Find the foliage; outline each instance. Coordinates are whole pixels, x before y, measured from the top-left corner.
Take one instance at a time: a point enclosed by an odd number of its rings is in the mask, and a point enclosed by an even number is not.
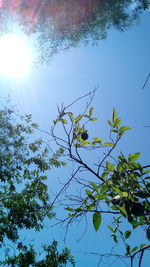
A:
[[[39,126],[32,122],[31,114],[20,118],[16,114],[14,108],[5,107],[0,109],[0,146],[1,150],[0,157],[0,226],[0,247],[6,247],[5,242],[9,240],[18,244],[17,250],[22,251],[16,256],[10,257],[5,261],[0,264],[6,266],[57,266],[61,267],[66,265],[67,262],[71,262],[74,266],[73,258],[67,248],[63,249],[62,253],[57,253],[57,243],[55,240],[51,246],[44,246],[44,250],[46,254],[44,261],[36,261],[37,254],[31,245],[29,249],[20,242],[19,231],[22,229],[34,229],[39,232],[43,227],[44,218],[53,218],[54,214],[52,210],[53,206],[51,205],[48,193],[48,189],[46,183],[47,177],[44,173],[54,167],[58,167],[66,165],[63,161],[59,161],[60,156],[64,153],[62,147],[54,154],[50,157],[48,147],[44,145],[43,139],[34,139],[35,129]]]
[[[90,41],[92,41],[94,45],[99,40],[106,38],[108,30],[114,28],[120,31],[124,31],[134,23],[142,12],[149,10],[150,4],[149,0],[100,0],[48,0],[22,1],[11,0],[9,1],[3,1],[1,5],[1,20],[3,25],[3,29],[5,29],[6,25],[12,29],[12,20],[17,20],[27,34],[38,33],[39,54],[40,53],[39,59],[41,62],[50,60],[52,56],[59,52],[60,50],[75,46],[82,41],[85,45]]]
[[[93,214],[93,225],[96,231],[98,231],[103,220],[103,215],[109,214],[110,224],[108,227],[111,236],[114,242],[118,244],[120,236],[125,246],[125,256],[131,258],[131,267],[134,258],[138,253],[142,255],[139,259],[139,267],[142,260],[143,254],[145,250],[150,248],[148,241],[150,240],[150,204],[149,200],[150,196],[150,186],[149,179],[150,165],[144,166],[138,160],[141,153],[136,153],[125,156],[122,152],[117,155],[113,156],[113,153],[117,146],[120,140],[126,132],[132,128],[122,125],[122,121],[113,108],[112,119],[107,121],[110,128],[110,136],[108,140],[104,140],[101,136],[91,137],[89,123],[94,123],[98,120],[93,115],[93,108],[91,105],[95,92],[94,91],[78,99],[66,107],[63,106],[58,109],[58,116],[54,122],[51,133],[57,145],[65,150],[65,155],[75,164],[76,168],[66,184],[58,194],[55,200],[65,191],[65,199],[60,200],[66,207],[65,209],[69,212],[67,218],[61,222],[66,222],[67,229],[72,222],[83,218],[88,214]],[[145,232],[145,238],[147,238],[147,244],[139,244],[135,247],[131,248],[127,240],[133,235],[136,228]],[[80,114],[76,116],[69,110],[67,109],[82,98],[87,96],[91,97],[86,105],[85,110]],[[79,187],[79,194],[67,195],[66,191],[71,182],[77,183]],[[64,136],[59,137],[60,127],[64,130]],[[88,139],[82,139],[82,133],[88,133]],[[95,159],[93,165],[87,158]],[[128,227],[126,231],[121,230],[123,226]],[[100,153],[101,149],[105,154]],[[98,154],[97,161],[95,160]]]
[[[18,245],[19,254],[17,256],[11,257],[8,256],[8,258],[2,262],[0,262],[0,265],[5,266],[12,266],[27,267],[31,266],[36,267],[62,267],[66,266],[66,264],[70,262],[73,266],[75,266],[75,262],[68,248],[64,248],[61,253],[58,252],[57,247],[57,243],[54,239],[52,245],[43,245],[43,247],[45,254],[44,259],[40,260],[37,259],[40,255],[40,253],[35,252],[33,246],[28,247],[22,244],[22,242],[19,242]]]

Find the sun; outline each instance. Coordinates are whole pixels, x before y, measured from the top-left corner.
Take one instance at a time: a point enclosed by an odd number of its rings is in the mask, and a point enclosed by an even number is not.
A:
[[[27,43],[27,42],[23,36],[14,34],[5,34],[0,40],[0,75],[2,75],[17,78],[25,76],[29,70],[31,66],[32,62],[32,56],[31,49]]]

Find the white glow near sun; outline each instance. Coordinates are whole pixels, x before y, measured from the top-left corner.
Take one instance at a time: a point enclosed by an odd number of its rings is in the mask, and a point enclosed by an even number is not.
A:
[[[29,71],[32,61],[32,55],[31,50],[27,44],[27,43],[24,38],[18,35],[12,34],[7,34],[0,39],[0,75],[10,76],[11,77],[18,78],[23,76]]]

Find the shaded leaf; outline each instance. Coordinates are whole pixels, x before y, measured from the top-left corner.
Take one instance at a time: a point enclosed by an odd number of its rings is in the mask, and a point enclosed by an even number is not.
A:
[[[118,239],[116,235],[114,234],[110,235],[112,236],[115,243],[118,243]]]
[[[113,127],[113,123],[109,120],[107,120],[108,124],[112,127]]]
[[[69,207],[65,208],[65,210],[72,212],[74,212],[74,209],[73,209]]]
[[[130,237],[131,233],[131,231],[129,230],[124,233],[125,239],[128,239]]]
[[[101,222],[102,218],[100,213],[99,212],[95,212],[93,215],[93,225],[96,231],[99,229]]]
[[[133,253],[137,251],[138,250],[138,246],[135,246],[131,251],[131,253]]]
[[[148,240],[150,241],[150,226],[149,226],[146,231],[146,235]]]
[[[131,249],[129,244],[127,244],[126,247],[126,255],[129,255],[131,252],[130,253]]]

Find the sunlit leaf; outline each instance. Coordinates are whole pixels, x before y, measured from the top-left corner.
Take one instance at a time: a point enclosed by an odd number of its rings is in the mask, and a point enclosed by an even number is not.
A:
[[[93,113],[93,109],[95,108],[91,107],[89,110],[89,116],[91,117]]]
[[[113,108],[112,121],[115,122],[117,118],[117,114],[115,108]]]
[[[127,126],[124,126],[120,128],[120,131],[124,131],[122,132],[126,131],[131,130],[131,127]]]
[[[131,251],[131,253],[133,253],[137,251],[138,250],[138,246],[135,246]]]
[[[67,124],[69,122],[65,119],[61,119],[61,120],[63,124]]]
[[[128,157],[129,162],[131,163],[135,161],[139,158],[140,154],[141,153],[136,153],[134,154],[130,154]]]
[[[75,118],[75,123],[79,122],[82,118],[84,116],[80,115]]]
[[[72,112],[67,112],[68,115],[72,123],[74,122],[74,118]]]
[[[107,226],[113,234],[114,232],[115,234],[115,231],[113,227],[109,225],[107,225]]]
[[[122,120],[120,119],[122,118],[118,118],[115,120],[114,127],[114,128],[118,128],[120,125]]]
[[[114,171],[114,164],[110,164],[107,160],[106,162],[106,166],[107,170],[111,172]]]
[[[98,186],[93,182],[91,182],[92,187],[94,188],[97,193],[98,191]]]
[[[148,245],[146,244],[141,244],[140,247],[140,249],[142,249]]]
[[[97,121],[99,119],[97,118],[91,118],[90,121]]]
[[[114,144],[109,142],[105,142],[104,144],[103,142],[103,146],[114,146]]]
[[[60,123],[60,119],[59,118],[55,120],[53,120],[54,125],[56,125],[59,121]]]
[[[89,204],[91,205],[86,206],[86,209],[89,211],[94,209],[95,207],[95,205],[93,204]]]

